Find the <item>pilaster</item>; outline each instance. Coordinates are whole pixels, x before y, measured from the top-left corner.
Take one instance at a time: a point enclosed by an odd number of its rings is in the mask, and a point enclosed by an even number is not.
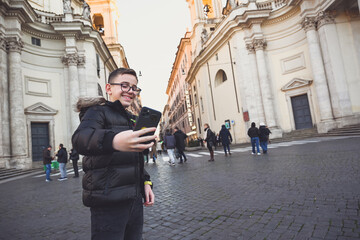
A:
[[[261,88],[262,101],[264,109],[266,124],[269,128],[277,128],[277,124],[276,122],[275,115],[274,102],[272,94],[272,89],[267,69],[264,50],[267,44],[264,39],[253,39],[253,43],[256,54],[257,67],[259,78],[260,90]]]
[[[12,157],[17,161],[27,156],[27,146],[28,148],[27,139],[23,136],[26,132],[26,122],[24,113],[23,92],[23,83],[21,61],[21,52],[24,44],[20,39],[10,38],[7,43],[9,64],[8,70],[9,74],[8,76],[9,82],[9,97],[10,119],[11,152]],[[12,165],[11,161],[9,165]]]
[[[318,35],[316,31],[316,23],[315,18],[311,17],[305,17],[302,22],[302,26],[305,31],[308,44],[311,65],[312,69],[315,88],[317,95],[320,114],[320,121],[317,127],[319,133],[325,133],[329,130],[335,127],[335,123],[333,118],[332,109],[327,81],[325,73],[319,40]]]
[[[257,123],[265,122],[265,118],[262,101],[262,96],[260,87],[259,82],[258,69],[256,58],[254,45],[251,41],[246,44],[246,48],[248,51],[248,55],[249,59],[250,67],[246,72],[250,72],[248,79],[253,79],[249,85],[249,80],[243,84],[244,88],[246,85],[245,97],[248,108],[249,115],[251,120]]]
[[[1,134],[0,137],[0,142],[3,144],[0,144],[0,157],[10,157],[11,152],[10,151],[10,145],[11,147],[10,139],[10,135],[9,104],[8,82],[7,69],[7,42],[4,36],[0,35],[0,80],[1,78],[0,87],[0,122],[1,120],[0,129]]]
[[[324,60],[325,70],[328,82],[330,93],[330,97],[332,105],[332,109],[335,119],[337,119],[352,115],[352,110],[347,81],[346,73],[345,69],[340,45],[337,31],[335,23],[335,17],[334,12],[320,12],[315,19],[317,23],[317,25],[320,41],[321,48]]]
[[[68,106],[68,110],[71,122],[71,132],[75,131],[78,125],[79,125],[79,121],[78,114],[74,111],[74,107],[79,97],[79,86],[78,67],[79,57],[77,53],[67,53],[69,54],[65,54],[62,58],[62,61],[65,66],[68,67],[68,84],[69,88],[68,95],[69,93],[68,98],[67,98],[69,102]]]
[[[86,75],[86,71],[85,66],[86,60],[85,56],[79,56],[78,61],[78,70],[79,88],[79,95],[82,96],[86,96],[87,94],[87,86]]]

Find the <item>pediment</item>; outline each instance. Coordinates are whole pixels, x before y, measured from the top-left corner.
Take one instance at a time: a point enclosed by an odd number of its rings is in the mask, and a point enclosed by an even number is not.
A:
[[[281,89],[282,91],[286,91],[298,88],[307,87],[305,86],[310,86],[312,84],[313,80],[309,80],[297,78],[295,78],[293,79],[282,87]]]
[[[37,103],[32,105],[24,109],[25,114],[32,114],[49,115],[53,115],[57,114],[58,111],[50,107],[43,103],[39,102]]]

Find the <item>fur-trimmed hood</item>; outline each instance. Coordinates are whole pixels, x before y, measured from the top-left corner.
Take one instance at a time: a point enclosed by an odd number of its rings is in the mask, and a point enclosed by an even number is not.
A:
[[[97,105],[105,105],[105,104],[107,100],[103,97],[83,97],[79,98],[75,106],[75,111],[77,112],[81,112],[85,110],[86,111],[89,107]]]

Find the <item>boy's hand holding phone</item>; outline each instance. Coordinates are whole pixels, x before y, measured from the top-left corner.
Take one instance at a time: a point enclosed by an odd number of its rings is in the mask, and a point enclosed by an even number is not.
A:
[[[143,135],[155,132],[157,128],[153,127],[150,127],[152,128],[145,128],[137,131],[129,130],[121,132],[115,135],[114,139],[113,140],[112,145],[115,150],[126,152],[141,152],[151,147],[155,143],[153,142],[156,138],[156,136],[154,135],[143,136]],[[147,143],[145,142],[150,142],[151,143]]]

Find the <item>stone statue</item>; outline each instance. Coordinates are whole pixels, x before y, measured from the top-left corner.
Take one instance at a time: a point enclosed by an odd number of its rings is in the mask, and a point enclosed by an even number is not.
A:
[[[63,0],[63,9],[64,13],[72,13],[71,4],[71,0]]]
[[[207,41],[208,37],[208,34],[206,29],[204,27],[201,33],[201,43],[203,44]]]
[[[84,0],[83,7],[83,11],[82,15],[84,19],[90,20],[90,7]]]

